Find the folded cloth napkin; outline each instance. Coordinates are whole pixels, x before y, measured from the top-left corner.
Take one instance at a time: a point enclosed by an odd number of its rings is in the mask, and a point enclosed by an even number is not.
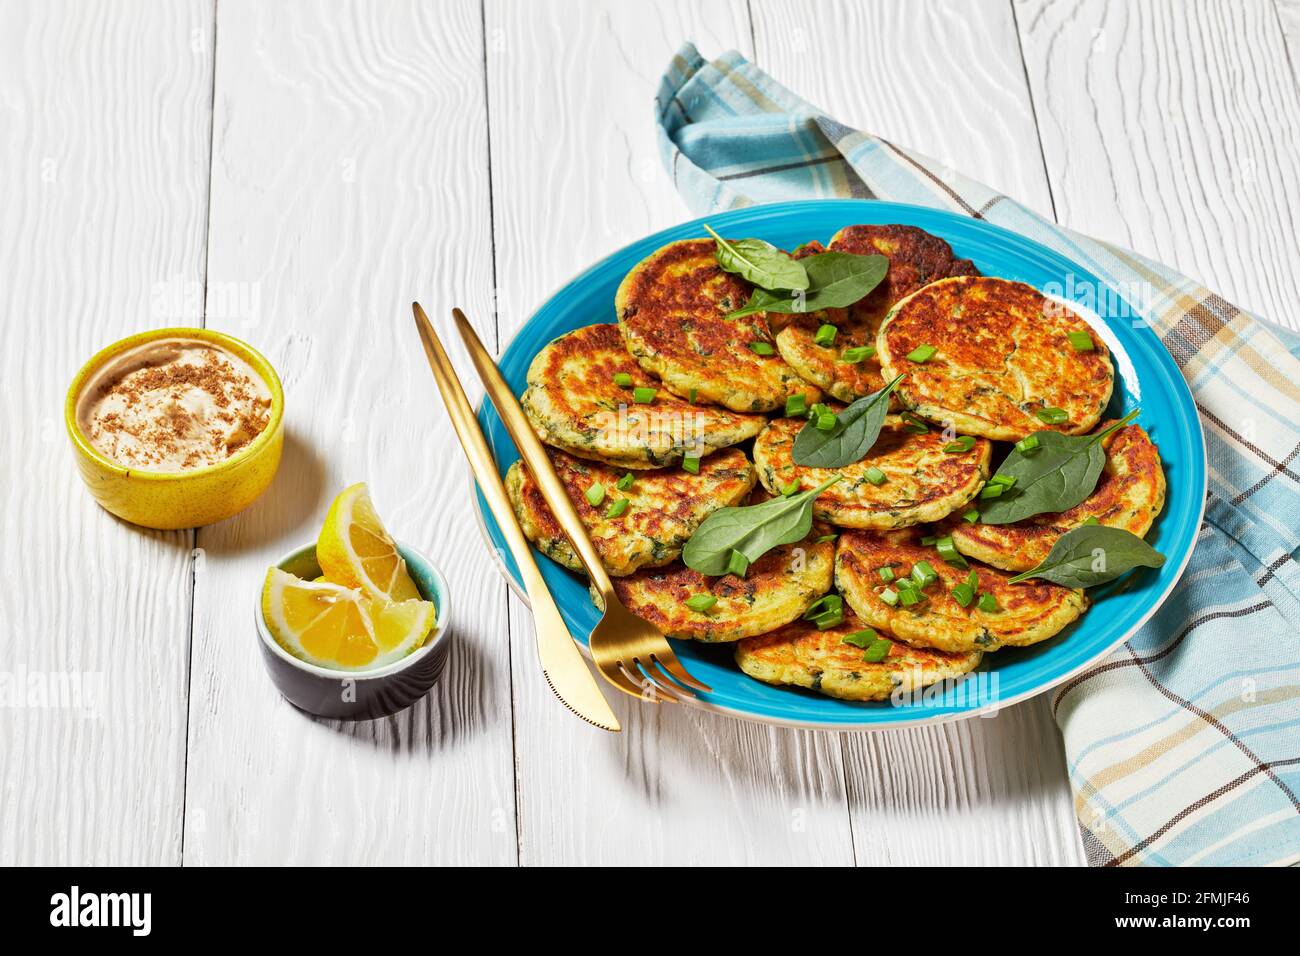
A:
[[[707,63],[689,43],[673,59],[656,98],[655,115],[664,162],[689,206],[698,214],[773,201],[828,197],[892,200],[961,212],[1022,234],[1086,266],[1124,295],[1158,333],[1190,384],[1202,417],[1208,452],[1209,486],[1206,516],[1191,563],[1168,601],[1122,649],[1058,689],[1051,704],[1064,737],[1083,845],[1092,865],[1262,865],[1300,862],[1300,564],[1300,336],[1246,314],[1189,278],[1131,252],[1062,228],[1008,198],[933,161],[875,136],[845,127],[798,97],[734,51]]]

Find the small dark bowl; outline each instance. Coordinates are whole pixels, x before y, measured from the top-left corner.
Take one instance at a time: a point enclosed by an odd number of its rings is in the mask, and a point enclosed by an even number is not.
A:
[[[398,550],[423,598],[435,603],[438,621],[423,645],[405,658],[371,671],[343,671],[321,667],[299,659],[283,648],[272,636],[264,620],[260,591],[255,604],[255,620],[262,657],[272,680],[282,695],[294,706],[315,716],[346,720],[366,720],[390,716],[410,706],[429,691],[443,673],[450,647],[448,585],[431,561],[410,547],[398,542]],[[308,581],[320,576],[314,542],[285,555],[275,566]]]

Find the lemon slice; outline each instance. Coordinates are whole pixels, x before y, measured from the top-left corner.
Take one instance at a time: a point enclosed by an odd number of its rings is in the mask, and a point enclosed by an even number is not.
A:
[[[262,593],[262,613],[271,632],[279,644],[294,656],[323,667],[345,670],[373,669],[400,659],[421,646],[436,622],[436,608],[432,603],[418,599],[396,602],[366,598],[359,590],[328,582],[305,581],[275,567],[269,569]]]
[[[369,597],[398,601],[417,600],[421,597],[393,540],[384,527],[373,505],[365,483],[359,483],[347,488],[336,497],[328,512],[317,543],[317,560],[324,575],[329,581],[361,590]]]

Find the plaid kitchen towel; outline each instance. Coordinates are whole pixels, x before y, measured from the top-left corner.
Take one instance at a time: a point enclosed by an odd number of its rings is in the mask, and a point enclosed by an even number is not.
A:
[[[709,63],[689,44],[674,57],[655,102],[663,160],[689,206],[698,213],[788,199],[850,197],[908,202],[965,213],[1027,236],[1086,266],[1127,296],[1160,336],[1184,373],[1200,410],[1208,447],[1209,487],[1206,516],[1193,557],[1177,588],[1155,616],[1118,652],[1057,689],[1052,705],[1064,736],[1081,833],[1089,861],[1095,865],[1294,864],[1300,855],[1300,525],[1300,336],[1242,312],[1194,281],[1133,253],[1062,228],[998,193],[908,149],[837,123],[733,51]]]

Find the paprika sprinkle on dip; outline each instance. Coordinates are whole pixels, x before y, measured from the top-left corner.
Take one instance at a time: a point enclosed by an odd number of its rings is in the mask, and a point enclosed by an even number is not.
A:
[[[77,424],[94,448],[120,465],[141,471],[178,472],[210,466],[225,461],[255,439],[270,423],[271,393],[267,385],[245,361],[212,343],[196,339],[172,338],[150,341],[111,360],[88,381],[77,400]]]

